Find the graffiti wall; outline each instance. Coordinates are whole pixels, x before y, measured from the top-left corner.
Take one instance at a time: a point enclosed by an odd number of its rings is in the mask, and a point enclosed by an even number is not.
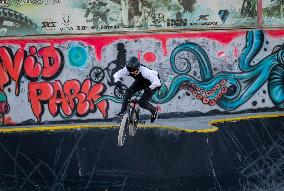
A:
[[[124,66],[128,57],[137,56],[142,64],[159,72],[163,86],[150,100],[160,109],[160,113],[166,116],[178,115],[182,113],[191,115],[226,112],[236,112],[269,108],[282,108],[284,99],[283,62],[283,54],[284,30],[260,31],[262,30],[247,31],[196,32],[177,34],[146,34],[123,36],[118,35],[108,36],[92,36],[45,39],[24,39],[20,40],[6,39],[1,40],[0,55],[0,107],[1,120],[5,125],[14,124],[48,123],[57,121],[94,120],[106,120],[112,118],[121,106],[123,93],[114,84],[113,74]],[[122,83],[126,86],[130,86],[134,79],[126,77]],[[143,114],[149,114],[144,109]]]
[[[235,0],[234,2],[217,0],[166,0],[160,1],[146,0],[71,0],[0,0],[0,36],[22,35],[45,34],[72,33],[112,32],[121,31],[134,31],[162,29],[185,28],[232,27],[256,26],[257,14],[255,0]]]

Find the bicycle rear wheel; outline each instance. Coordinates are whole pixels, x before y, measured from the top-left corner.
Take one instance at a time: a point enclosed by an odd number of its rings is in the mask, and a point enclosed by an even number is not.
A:
[[[123,146],[123,145],[125,142],[127,135],[128,131],[127,133],[129,126],[129,116],[127,112],[126,115],[125,113],[120,124],[119,132],[118,137],[118,146]]]

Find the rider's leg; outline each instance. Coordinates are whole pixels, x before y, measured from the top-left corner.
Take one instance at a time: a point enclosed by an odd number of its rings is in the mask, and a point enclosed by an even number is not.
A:
[[[143,89],[143,88],[137,81],[133,81],[135,82],[126,90],[123,100],[121,109],[119,113],[120,114],[122,114],[126,112],[128,102],[135,93]]]
[[[145,89],[143,94],[141,98],[139,100],[139,106],[142,108],[147,110],[151,112],[151,113],[153,116],[156,112],[156,107],[149,103],[149,101],[151,98],[159,88],[154,88],[156,89],[151,90],[147,88],[148,89]]]

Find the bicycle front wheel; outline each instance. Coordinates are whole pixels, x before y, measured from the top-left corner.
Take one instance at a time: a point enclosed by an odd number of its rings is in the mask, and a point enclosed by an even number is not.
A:
[[[123,146],[125,142],[127,134],[127,133],[129,126],[129,116],[127,112],[126,115],[125,113],[120,124],[119,132],[118,137],[118,146]]]
[[[134,136],[135,136],[137,130],[138,120],[139,120],[137,111],[133,110],[131,114],[132,121],[129,125],[129,135],[133,137]]]

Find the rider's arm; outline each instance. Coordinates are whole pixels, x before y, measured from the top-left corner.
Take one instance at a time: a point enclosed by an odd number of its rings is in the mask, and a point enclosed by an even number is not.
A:
[[[123,68],[115,73],[114,76],[113,74],[115,84],[116,82],[120,81],[120,78],[122,78],[130,74],[129,73],[129,72],[125,66],[124,68]]]
[[[148,87],[153,90],[154,89],[161,86],[161,84],[160,80],[158,76],[158,72],[154,71],[155,70],[150,70],[150,69],[145,67],[141,67],[141,73],[144,77],[144,78],[148,79],[151,83],[152,84]]]

